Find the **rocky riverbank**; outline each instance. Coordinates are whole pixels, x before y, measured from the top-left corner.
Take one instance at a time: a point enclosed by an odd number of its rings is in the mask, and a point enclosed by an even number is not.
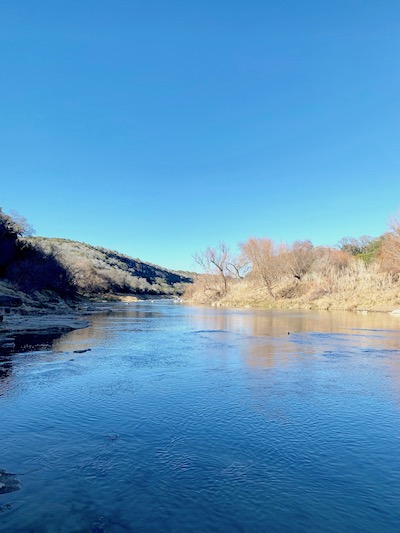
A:
[[[5,282],[0,282],[0,349],[12,349],[17,335],[29,333],[34,334],[40,333],[53,334],[62,333],[89,326],[89,321],[85,317],[94,311],[93,306],[83,300],[67,301],[50,291],[45,291],[28,295],[18,290],[10,284]]]

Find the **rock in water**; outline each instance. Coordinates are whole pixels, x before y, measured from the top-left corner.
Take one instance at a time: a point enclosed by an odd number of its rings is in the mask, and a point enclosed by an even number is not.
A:
[[[23,302],[21,298],[16,296],[6,295],[1,294],[0,297],[0,306],[3,307],[17,307],[22,306]]]
[[[0,495],[8,493],[19,490],[20,488],[20,484],[18,480],[15,476],[14,474],[8,473],[4,470],[0,470]]]

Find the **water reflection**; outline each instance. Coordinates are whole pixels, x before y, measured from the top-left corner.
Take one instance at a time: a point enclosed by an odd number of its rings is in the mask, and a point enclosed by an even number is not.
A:
[[[20,335],[15,338],[15,347],[0,352],[0,396],[8,388],[16,359],[15,354],[42,350],[40,361],[61,361],[60,354],[70,355],[74,352],[104,347],[109,348],[122,336],[130,336],[133,343],[140,333],[156,332],[164,329],[166,319],[171,330],[171,335],[175,335],[170,320],[175,318],[176,324],[185,323],[184,333],[196,342],[202,343],[221,360],[227,359],[233,347],[237,348],[243,364],[254,369],[270,369],[277,365],[283,367],[293,362],[298,355],[341,355],[360,350],[365,354],[389,354],[400,351],[400,319],[389,314],[377,313],[362,314],[348,312],[302,311],[236,310],[173,306],[169,304],[141,302],[137,303],[123,303],[99,307],[98,313],[91,317],[91,327],[59,335]],[[400,384],[400,357],[387,357],[387,369]],[[168,311],[166,316],[163,304]]]
[[[394,391],[393,399],[400,404],[400,321],[398,317],[381,313],[370,313],[366,314],[346,312],[312,311],[277,311],[217,310],[201,309],[190,315],[191,322],[199,334],[216,347],[220,345],[226,348],[231,343],[237,346],[240,352],[242,363],[251,370],[270,370],[276,368],[281,372],[290,367],[304,380],[300,390],[307,391],[314,391],[321,368],[321,362],[332,363],[344,358],[349,358],[346,368],[346,372],[351,372],[361,364],[374,376],[375,382],[383,382]],[[384,364],[380,365],[376,364],[376,358],[383,358]],[[223,350],[214,350],[220,358]],[[386,375],[391,377],[390,384],[386,379]]]
[[[91,327],[80,330],[74,330],[61,337],[58,341],[53,344],[53,349],[60,351],[82,349],[98,346],[105,342],[108,344],[122,332],[136,332],[149,329],[155,321],[162,318],[163,314],[154,309],[155,304],[118,303],[109,308],[101,309],[95,314],[91,316]]]
[[[5,531],[114,531],[323,531],[381,531],[397,533],[400,523],[400,471],[398,464],[400,377],[400,319],[386,315],[358,315],[353,313],[233,310],[188,307],[162,302],[115,305],[92,317],[92,327],[49,339],[36,339],[40,350],[35,353],[31,340],[18,344],[13,353],[3,354],[0,407],[1,470],[18,474],[21,490],[1,496],[0,506]]]
[[[278,360],[281,366],[288,358],[299,353],[306,354],[318,354],[325,350],[341,352],[344,348],[355,348],[369,350],[379,350],[396,351],[400,350],[400,318],[387,314],[379,313],[361,314],[348,312],[308,311],[257,311],[219,310],[214,313],[208,309],[201,309],[190,315],[193,327],[198,328],[199,332],[215,342],[221,342],[221,334],[225,332],[230,334],[230,340],[236,335],[236,340],[241,346],[243,358],[250,367],[259,368],[270,368]]]

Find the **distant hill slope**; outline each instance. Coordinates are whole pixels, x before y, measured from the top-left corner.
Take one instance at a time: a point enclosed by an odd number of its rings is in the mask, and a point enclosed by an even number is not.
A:
[[[115,251],[71,240],[58,238],[28,237],[25,241],[41,248],[45,253],[57,258],[68,270],[79,293],[85,295],[91,295],[111,293],[146,294],[163,295],[178,295],[183,293],[185,285],[193,281],[191,273],[173,271],[135,259]]]

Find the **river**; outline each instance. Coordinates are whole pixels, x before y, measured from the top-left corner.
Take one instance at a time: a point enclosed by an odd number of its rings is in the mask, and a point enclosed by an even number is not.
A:
[[[115,304],[92,318],[93,326],[57,337],[22,338],[15,352],[0,356],[0,531],[43,532],[333,532],[400,532],[400,318],[384,314],[364,314],[336,312],[244,310],[192,307],[161,301]]]

